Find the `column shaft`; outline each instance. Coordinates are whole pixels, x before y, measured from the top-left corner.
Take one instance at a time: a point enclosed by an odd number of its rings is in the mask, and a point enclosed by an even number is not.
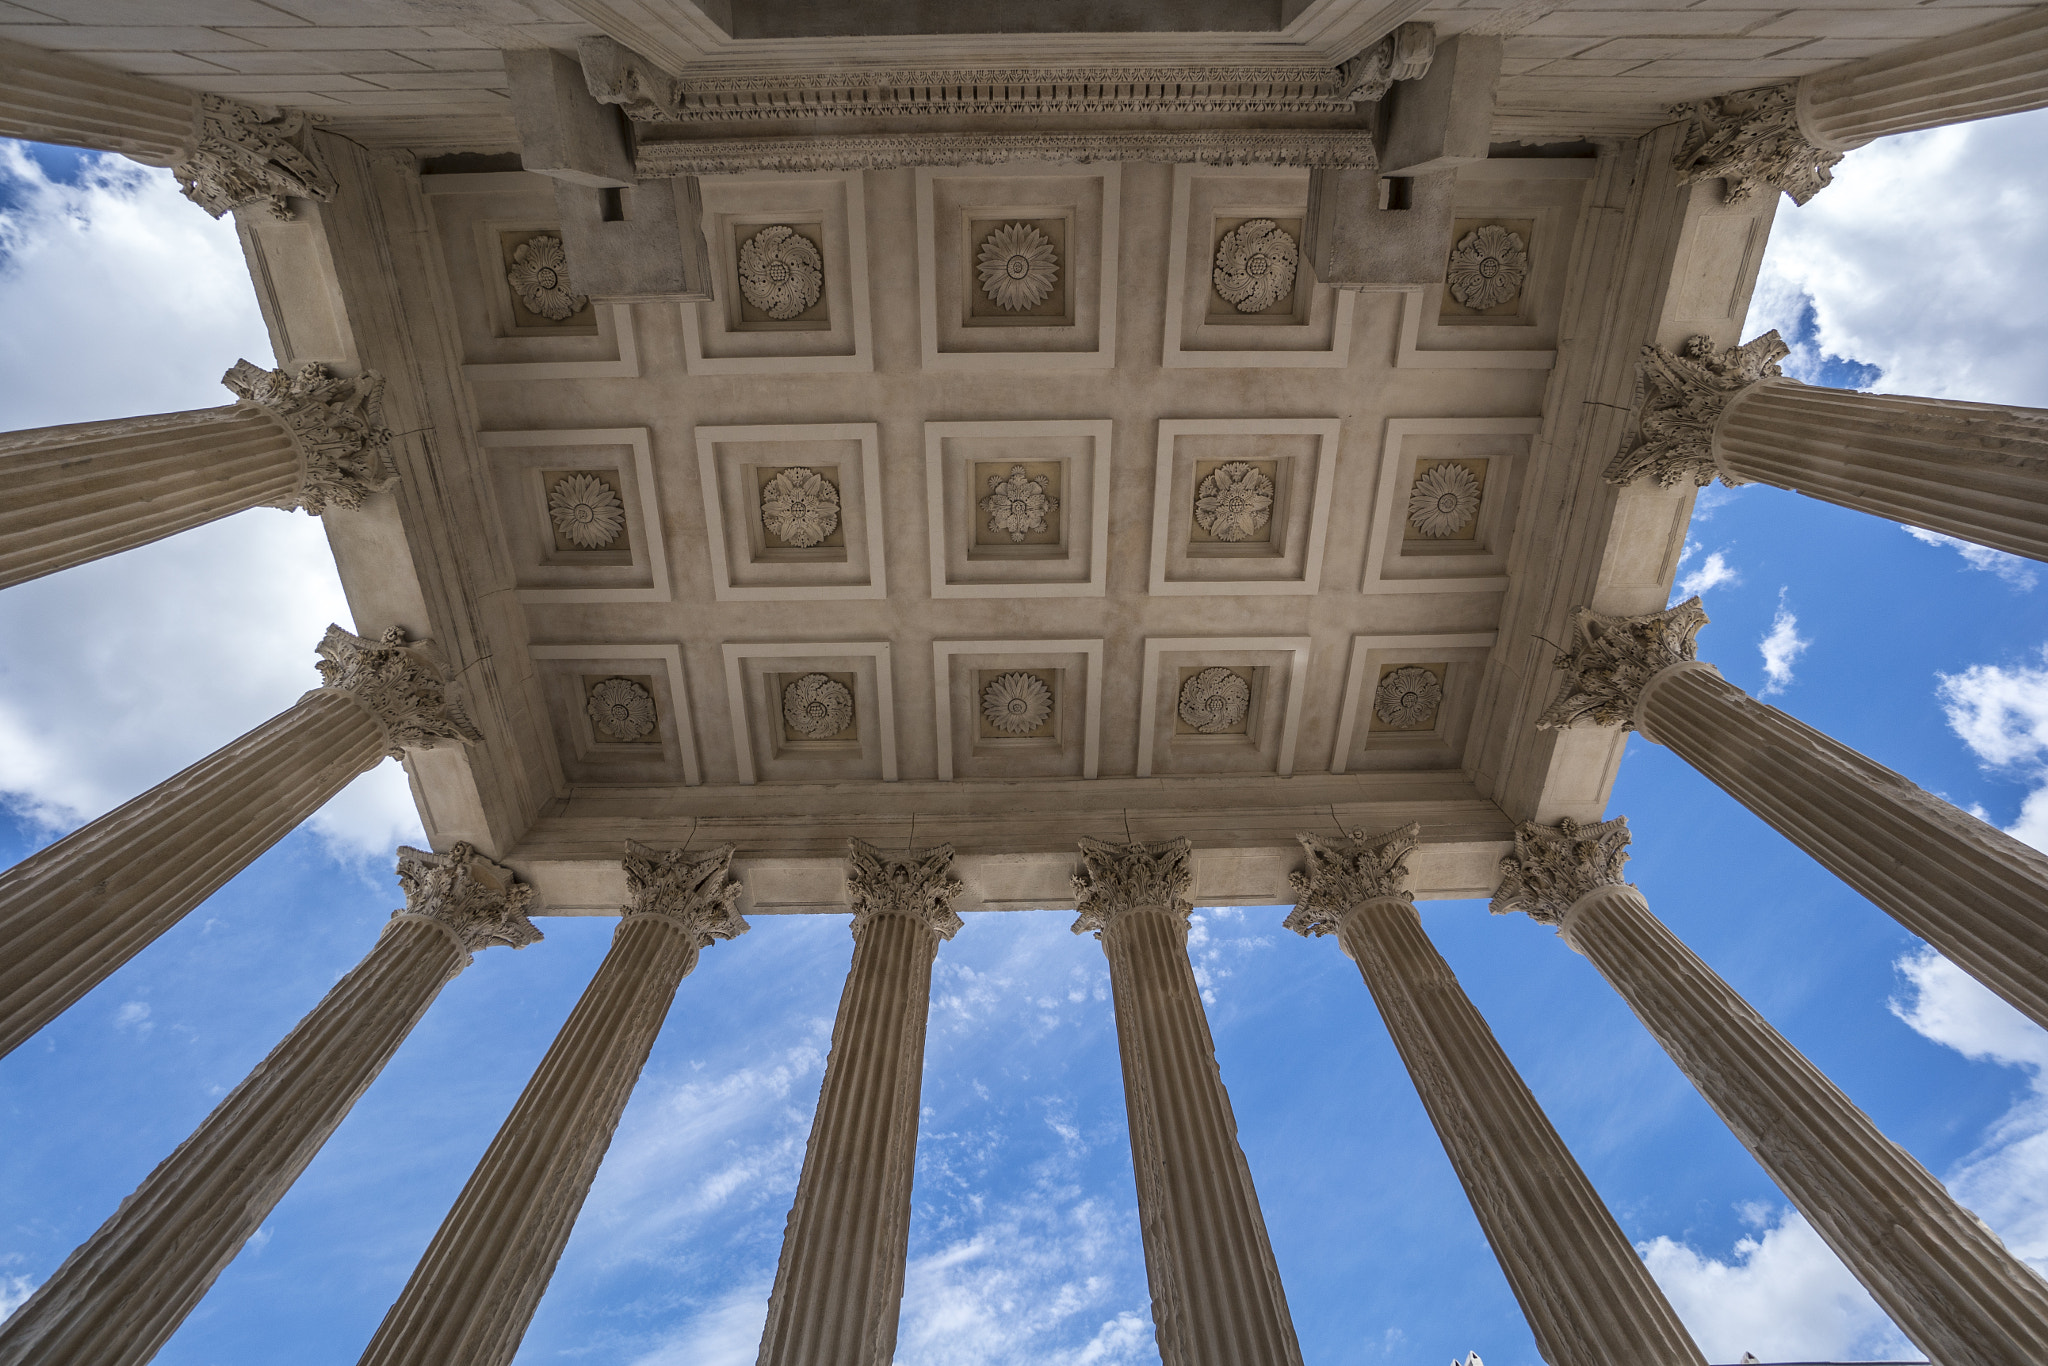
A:
[[[1161,908],[1120,911],[1100,931],[1109,963],[1142,1233],[1156,1334],[1164,1366],[1299,1366],[1302,1357],[1249,1169],[1237,1138],[1237,1129],[1186,947],[1186,919]]]
[[[1553,1366],[1703,1366],[1704,1359],[1626,1237],[1430,940],[1411,901],[1390,897],[1361,904],[1342,916],[1337,933],[1346,953],[1357,963],[1534,1335],[1540,1354]]]
[[[1672,750],[1899,922],[2038,1023],[2048,1026],[2048,857],[1730,684],[1707,664],[1689,663],[1664,668],[1643,690],[1635,715],[1636,729]]]
[[[1763,380],[1731,398],[1713,434],[1714,463],[1734,478],[1768,484],[2038,560],[2048,560],[2048,411],[1809,387],[1783,378]]]
[[[0,1366],[141,1366],[164,1344],[338,1126],[467,955],[447,930],[415,919],[391,921],[377,945],[162,1164],[0,1329]]]
[[[285,425],[263,409],[230,405],[218,408],[0,434],[0,588],[136,547],[252,507],[290,505],[301,481],[301,459]]]
[[[1574,903],[1560,930],[1599,969],[1788,1197],[1913,1342],[1939,1366],[2036,1366],[2048,1358],[2048,1283],[2006,1250],[1998,1238],[1911,1157],[1891,1142],[1838,1089],[1655,918],[1632,886],[1599,887]]]
[[[314,691],[286,711],[142,795],[0,873],[0,1056],[17,1046],[136,954],[382,757],[390,743],[369,711],[345,694]]]
[[[152,166],[169,166],[189,154],[194,140],[194,95],[186,91],[53,52],[0,39],[0,136],[120,153]]]
[[[821,1094],[781,1252],[758,1361],[761,1366],[888,1366],[893,1357],[903,1287],[931,973],[940,936],[910,914],[880,914],[856,922],[857,942],[835,1023]]]
[[[1884,135],[1925,129],[2048,106],[2048,12],[2037,8],[2020,15],[1807,76],[1799,90],[1799,123],[1816,146],[1848,149]]]

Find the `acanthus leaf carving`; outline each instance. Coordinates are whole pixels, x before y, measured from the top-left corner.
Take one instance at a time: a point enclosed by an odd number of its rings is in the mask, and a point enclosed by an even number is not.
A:
[[[288,221],[293,218],[286,200],[294,196],[321,201],[331,200],[337,185],[313,154],[296,143],[306,126],[304,113],[252,106],[214,94],[200,94],[195,101],[191,152],[171,169],[185,195],[216,218],[243,204],[262,202],[274,218]]]
[[[1294,237],[1269,218],[1254,218],[1225,233],[1217,247],[1212,278],[1215,291],[1241,313],[1260,313],[1289,296],[1294,286],[1299,249]]]
[[[1193,515],[1198,526],[1223,542],[1237,542],[1254,538],[1270,521],[1276,490],[1274,481],[1266,472],[1247,462],[1233,461],[1217,466],[1198,486]]]
[[[628,839],[623,863],[631,903],[621,907],[621,915],[657,917],[673,922],[689,934],[700,949],[717,940],[730,940],[748,932],[750,927],[736,908],[743,886],[729,871],[736,846],[723,843],[692,860],[685,848],[663,852]]]
[[[1418,79],[1427,73],[1432,64],[1436,43],[1436,31],[1432,23],[1410,21],[1399,25],[1394,31],[1343,63],[1339,70],[1339,79],[1345,98],[1354,102],[1376,101],[1384,98],[1396,81]]]
[[[799,466],[781,469],[763,486],[760,501],[762,524],[768,532],[795,548],[812,548],[824,542],[840,524],[841,496],[829,478],[806,467]]]
[[[498,945],[519,949],[544,938],[528,917],[536,889],[518,881],[512,870],[478,854],[472,845],[461,841],[444,854],[407,847],[398,848],[397,875],[406,897],[406,906],[392,918],[430,921],[451,935],[467,954]]]
[[[791,682],[783,689],[782,704],[784,719],[791,729],[811,740],[830,739],[843,733],[852,722],[855,709],[854,696],[844,685],[822,673],[809,673]]]
[[[589,297],[574,291],[568,268],[565,245],[559,235],[541,232],[514,248],[512,264],[506,271],[506,281],[528,312],[552,322],[566,322],[589,307]]]
[[[1640,359],[1634,405],[1639,415],[1636,443],[1615,457],[1604,475],[1608,482],[1624,485],[1648,473],[1667,488],[1687,479],[1703,487],[1718,477],[1731,488],[1742,482],[1719,470],[1712,453],[1712,431],[1729,402],[1742,391],[1764,379],[1783,377],[1779,363],[1790,351],[1775,329],[1739,346],[1718,349],[1706,335],[1689,338],[1681,354],[1657,344],[1646,344]]]
[[[741,245],[737,270],[744,299],[776,321],[794,320],[817,303],[822,294],[823,260],[816,246],[790,226],[776,223],[753,234]]]
[[[1382,723],[1398,728],[1416,728],[1431,720],[1441,705],[1444,697],[1443,681],[1435,671],[1419,665],[1401,667],[1386,674],[1377,685],[1374,696],[1374,714]]]
[[[393,625],[375,642],[331,624],[317,648],[320,657],[316,663],[324,691],[344,693],[367,710],[384,730],[392,757],[402,757],[406,749],[431,749],[448,743],[475,744],[482,739],[461,708],[448,698],[445,666],[429,641],[407,643],[404,629]]]
[[[1553,827],[1526,821],[1516,829],[1514,851],[1499,864],[1503,878],[1488,908],[1494,915],[1523,911],[1542,924],[1559,925],[1579,898],[1601,887],[1626,884],[1623,872],[1631,836],[1625,816],[1586,826],[1565,818]]]
[[[1302,832],[1296,836],[1308,856],[1306,869],[1289,873],[1289,884],[1297,896],[1297,904],[1283,922],[1284,927],[1306,937],[1334,933],[1345,912],[1368,901],[1391,899],[1413,900],[1408,887],[1407,859],[1419,843],[1420,824],[1414,823],[1371,837],[1359,829],[1346,838],[1332,839]]]
[[[1030,476],[1022,464],[1015,464],[1007,476],[989,476],[987,480],[990,493],[980,500],[979,507],[988,517],[988,530],[1007,533],[1013,542],[1022,542],[1027,535],[1045,531],[1049,514],[1058,510],[1061,501],[1049,494],[1050,475]]]
[[[1465,235],[1453,248],[1447,265],[1446,287],[1460,305],[1482,311],[1511,301],[1520,294],[1527,280],[1528,262],[1526,244],[1520,235],[1497,224],[1484,224]]]
[[[1672,106],[1671,116],[1687,120],[1687,128],[1673,162],[1681,184],[1700,178],[1723,178],[1726,183],[1725,203],[1744,202],[1758,186],[1782,190],[1801,206],[1831,182],[1833,167],[1842,160],[1843,152],[1814,146],[1799,125],[1796,82],[1749,89]]]
[[[1633,714],[1649,681],[1668,667],[1696,660],[1696,634],[1708,621],[1698,596],[1662,611],[1638,616],[1609,616],[1584,607],[1574,610],[1569,622],[1570,647],[1554,663],[1568,675],[1558,697],[1538,720],[1539,729],[1567,728],[1582,722],[1633,729]]]
[[[1118,916],[1146,908],[1162,910],[1184,922],[1194,909],[1189,898],[1193,881],[1191,841],[1185,838],[1156,843],[1118,843],[1083,837],[1079,842],[1084,870],[1073,877],[1078,917],[1071,932],[1101,934]]]
[[[876,916],[890,914],[907,915],[934,931],[942,939],[949,940],[964,924],[951,905],[965,891],[964,884],[950,874],[955,848],[949,843],[921,850],[909,849],[900,854],[886,852],[860,839],[850,839],[846,875],[847,889],[855,914],[852,929],[857,939],[868,922]]]
[[[1181,720],[1203,734],[1227,733],[1246,720],[1251,698],[1251,685],[1243,675],[1234,670],[1218,666],[1204,669],[1187,677],[1178,693],[1177,712]]]
[[[657,717],[655,701],[651,693],[639,683],[625,677],[610,677],[589,688],[584,711],[601,737],[625,743],[638,742],[655,729]]]
[[[392,437],[382,410],[384,377],[372,370],[351,378],[332,376],[319,362],[305,362],[294,375],[282,369],[266,370],[244,359],[228,370],[221,381],[244,402],[264,408],[287,428],[301,463],[300,486],[280,506],[318,515],[332,505],[358,511],[369,494],[391,488],[399,478],[388,453]]]

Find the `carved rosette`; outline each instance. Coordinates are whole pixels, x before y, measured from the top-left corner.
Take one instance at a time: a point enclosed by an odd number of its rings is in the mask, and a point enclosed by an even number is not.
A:
[[[1183,684],[1178,695],[1177,713],[1184,722],[1204,734],[1226,733],[1243,722],[1247,714],[1251,698],[1250,684],[1243,675],[1224,667],[1211,667],[1189,676]]]
[[[1414,823],[1370,838],[1360,829],[1347,838],[1329,839],[1306,833],[1296,835],[1307,855],[1306,869],[1289,873],[1289,884],[1297,895],[1297,904],[1283,922],[1284,927],[1306,937],[1333,933],[1347,910],[1370,901],[1392,899],[1411,900],[1406,859],[1419,843],[1419,824]]]
[[[431,749],[448,743],[475,744],[482,739],[460,707],[448,698],[446,671],[437,651],[426,641],[407,643],[403,629],[393,625],[375,642],[331,624],[317,647],[323,691],[344,693],[364,707],[385,731],[391,757],[402,758],[406,749]]]
[[[1725,203],[1742,203],[1759,186],[1782,190],[1801,206],[1831,182],[1833,167],[1842,159],[1843,151],[1816,148],[1798,125],[1796,83],[1756,88],[1672,106],[1669,113],[1689,122],[1674,164],[1681,184],[1699,178],[1723,178],[1726,183]]]
[[[470,954],[496,944],[519,949],[544,938],[527,917],[535,888],[518,882],[512,870],[479,855],[467,842],[455,844],[446,855],[404,846],[398,849],[397,875],[406,897],[406,908],[393,913],[393,919],[423,919],[444,928]]]
[[[799,466],[779,470],[763,487],[760,498],[761,523],[768,532],[793,547],[810,548],[823,543],[839,525],[841,502],[839,492],[828,478],[808,468]]]
[[[987,480],[990,493],[980,500],[979,508],[988,515],[988,530],[1007,533],[1013,542],[1022,542],[1026,535],[1045,531],[1049,514],[1058,510],[1061,501],[1049,495],[1050,475],[1029,476],[1022,465],[1013,465],[1008,476],[989,476]]]
[[[1624,871],[1631,836],[1624,816],[1584,827],[1567,818],[1554,827],[1528,822],[1517,827],[1514,853],[1504,858],[1499,866],[1504,877],[1489,906],[1494,915],[1523,911],[1541,923],[1559,926],[1574,903],[1587,894],[1603,886],[1625,885]]]
[[[1185,838],[1159,843],[1116,843],[1083,837],[1079,842],[1084,870],[1073,877],[1078,917],[1071,930],[1077,934],[1093,932],[1098,935],[1120,915],[1147,908],[1163,910],[1184,922],[1194,908],[1188,897],[1192,887],[1192,843]]]
[[[694,860],[682,849],[663,852],[628,839],[623,860],[631,903],[620,908],[622,917],[647,916],[669,920],[693,936],[698,948],[708,947],[714,940],[732,940],[751,928],[736,909],[742,886],[729,872],[735,846],[722,844]]]
[[[1480,506],[1481,496],[1478,480],[1469,467],[1454,461],[1443,461],[1422,472],[1411,487],[1408,506],[1408,523],[1422,536],[1432,539],[1443,539],[1456,536],[1472,521]]]
[[[1640,415],[1636,444],[1617,456],[1604,475],[1609,482],[1624,485],[1647,473],[1667,488],[1686,479],[1704,487],[1718,475],[1728,487],[1742,483],[1719,470],[1712,454],[1712,432],[1731,398],[1761,380],[1783,376],[1778,363],[1790,350],[1774,329],[1742,345],[1718,350],[1707,336],[1693,336],[1680,354],[1659,345],[1645,345],[1639,367],[1634,405]]]
[[[1447,288],[1457,302],[1474,310],[1485,310],[1508,302],[1520,294],[1527,279],[1528,259],[1523,237],[1499,225],[1489,223],[1470,232],[1455,245],[1449,257],[1446,275]]]
[[[1538,720],[1538,728],[1567,728],[1582,722],[1633,729],[1633,714],[1648,682],[1667,667],[1696,660],[1696,634],[1709,621],[1697,595],[1665,611],[1632,617],[1610,616],[1581,607],[1570,619],[1571,648],[1554,663],[1569,674],[1559,696]]]
[[[1246,462],[1234,461],[1217,466],[1198,486],[1193,516],[1200,527],[1221,541],[1232,542],[1247,540],[1257,535],[1270,521],[1276,488],[1273,479],[1257,467]]]
[[[842,684],[824,674],[811,672],[791,682],[783,690],[782,705],[785,722],[797,733],[814,740],[830,739],[843,733],[852,722],[856,704],[852,693]]]
[[[982,242],[978,255],[978,273],[983,293],[1005,311],[1017,311],[1038,306],[1048,297],[1058,279],[1059,267],[1056,249],[1044,234],[1028,224],[1017,222],[999,227]]]
[[[889,914],[908,915],[934,931],[941,939],[950,940],[963,923],[951,904],[964,892],[964,885],[950,874],[955,848],[949,843],[922,850],[907,850],[901,854],[887,853],[859,839],[850,839],[846,875],[849,898],[854,909],[853,932],[857,939],[868,922],[876,916]]]
[[[745,300],[774,320],[793,320],[818,302],[822,291],[822,257],[814,245],[789,225],[772,225],[751,236],[740,248],[738,271],[741,290]]]
[[[1428,723],[1436,714],[1444,698],[1442,679],[1433,670],[1420,666],[1404,666],[1385,675],[1376,687],[1374,697],[1374,715],[1384,724],[1398,728],[1411,729]]]
[[[1245,222],[1224,235],[1217,248],[1212,276],[1214,290],[1241,313],[1258,313],[1274,306],[1293,291],[1299,251],[1295,238],[1270,219],[1260,218]]]
[[[1041,728],[1051,716],[1054,706],[1053,691],[1037,676],[1024,670],[1000,674],[982,690],[980,701],[983,718],[993,728],[1005,734],[1023,736]]]
[[[288,221],[293,218],[286,201],[291,195],[327,202],[337,190],[334,180],[313,155],[296,142],[305,128],[305,116],[299,112],[251,106],[213,94],[201,94],[194,103],[193,151],[171,169],[184,194],[215,218],[242,204],[262,202],[274,218]]]
[[[602,680],[588,690],[584,711],[601,738],[626,743],[637,742],[655,730],[657,717],[655,701],[651,693],[641,684],[625,677],[613,677]]]
[[[605,481],[593,474],[570,473],[555,482],[548,495],[550,517],[558,534],[578,549],[597,550],[608,548],[618,541],[625,528],[625,512],[619,496]]]
[[[299,489],[279,506],[318,515],[331,506],[359,510],[367,495],[393,487],[398,477],[388,452],[392,436],[380,407],[385,381],[375,370],[350,378],[333,377],[320,363],[307,362],[294,375],[239,360],[221,380],[242,402],[262,407],[286,426],[302,463]]]
[[[559,235],[543,233],[529,239],[514,250],[512,263],[506,272],[506,280],[520,302],[530,313],[553,322],[566,321],[584,310],[589,304],[588,296],[573,291],[567,264],[565,247]]]

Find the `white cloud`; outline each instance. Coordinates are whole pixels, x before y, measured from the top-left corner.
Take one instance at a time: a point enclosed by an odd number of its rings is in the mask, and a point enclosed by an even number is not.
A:
[[[2034,563],[2018,556],[1941,533],[1910,526],[1900,528],[1924,544],[1949,547],[1958,551],[1969,569],[1991,572],[2013,587],[2024,590],[2033,588],[2038,581],[2038,571]]]
[[[1986,766],[2006,770],[2033,781],[2035,788],[2024,797],[2018,820],[2006,831],[2034,848],[2048,851],[2048,646],[2042,648],[2043,667],[1975,665],[1957,674],[1938,674],[1939,692],[1950,727]]]
[[[668,1336],[657,1347],[632,1359],[632,1366],[753,1366],[757,1362],[772,1282],[747,1282],[727,1290],[714,1304],[689,1318],[682,1329]]]
[[[1797,618],[1786,603],[1786,590],[1781,588],[1779,603],[1770,631],[1758,642],[1767,682],[1760,695],[1766,696],[1782,692],[1794,679],[1793,663],[1812,643],[1797,633]]]
[[[1680,601],[1724,585],[1738,585],[1742,582],[1739,572],[1727,562],[1723,551],[1713,551],[1703,561],[1680,579],[1674,590],[1672,601]]]
[[[139,1036],[145,1036],[154,1029],[154,1023],[150,1020],[151,1008],[145,1001],[130,1001],[122,1004],[116,1011],[113,1022],[117,1028],[131,1029]]]
[[[35,1283],[30,1278],[20,1275],[0,1275],[0,1320],[4,1320],[25,1302],[35,1288]]]

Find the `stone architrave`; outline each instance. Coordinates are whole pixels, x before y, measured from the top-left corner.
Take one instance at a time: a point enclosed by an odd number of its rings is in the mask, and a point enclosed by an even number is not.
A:
[[[2030,1366],[2048,1359],[2048,1282],[2007,1250],[1995,1234],[1895,1143],[1656,918],[1637,889],[1622,880],[1629,835],[1625,818],[1589,826],[1523,824],[1493,900],[1494,913],[1523,911],[1557,932],[1602,973],[1777,1185],[1907,1336],[1940,1366]]]
[[[1358,965],[1545,1359],[1554,1366],[1703,1366],[1704,1358],[1631,1245],[1425,932],[1409,891],[1406,859],[1419,840],[1419,825],[1368,838],[1362,830],[1346,840],[1300,834],[1308,865],[1289,879],[1299,900],[1284,925],[1303,936],[1335,934],[1342,951]]]
[[[387,451],[391,437],[381,412],[382,378],[374,373],[338,379],[313,362],[291,375],[240,361],[223,379],[241,402],[223,407],[0,434],[0,588],[139,546],[247,509],[268,506],[319,514],[331,507],[358,509],[369,494],[389,488],[397,479]]]
[[[1192,847],[1186,838],[1155,844],[1081,841],[1082,872],[1074,877],[1078,913],[1074,933],[1095,932],[1108,958],[1155,1334],[1163,1366],[1300,1366],[1302,1355],[1214,1049],[1186,942],[1191,911]]]
[[[1814,387],[1782,376],[1776,363],[1788,350],[1774,330],[1740,347],[1717,350],[1707,337],[1693,337],[1681,353],[1646,345],[1641,366],[1640,437],[1612,463],[1606,478],[1620,484],[1648,475],[1662,484],[1762,483],[2038,560],[2048,560],[2048,411]]]
[[[407,898],[372,949],[209,1116],[0,1328],[0,1364],[7,1366],[142,1366],[160,1349],[295,1181],[385,1065],[446,983],[464,969],[476,951],[495,944],[521,948],[542,938],[526,917],[533,890],[464,843],[444,855],[401,847],[397,872]]]
[[[735,906],[742,887],[730,874],[733,845],[721,846],[692,861],[684,849],[665,853],[628,841],[624,864],[631,898],[605,958],[361,1358],[363,1366],[509,1366],[533,1316],[682,979],[694,969],[701,949],[748,932]]]
[[[331,625],[318,647],[321,684],[289,709],[149,791],[0,873],[0,1055],[12,1050],[169,928],[357,777],[389,756],[480,738],[448,695],[446,667],[429,641],[409,643],[396,626],[374,642]]]
[[[1724,178],[1729,202],[1740,202],[1758,187],[1781,189],[1802,205],[1832,180],[1832,170],[1844,153],[1884,135],[1927,129],[2048,106],[2048,12],[2037,8],[1999,21],[1810,74],[1793,83],[1749,89],[1674,106],[1671,113],[1690,124],[1674,163],[1682,180]]]
[[[1570,650],[1556,662],[1569,676],[1538,724],[1547,728],[1589,723],[1630,728],[1669,748],[1886,912],[2038,1023],[2048,1026],[2048,857],[1729,683],[1709,664],[1695,660],[1695,635],[1708,618],[1695,597],[1663,612],[1633,617],[1605,616],[1581,607],[1571,617]]]
[[[846,874],[856,946],[836,1019],[820,1097],[782,1247],[758,1360],[761,1366],[887,1366],[893,1359],[903,1287],[931,972],[938,946],[963,923],[950,906],[964,888],[951,874],[952,845],[893,854],[851,839]]]
[[[147,165],[171,168],[186,196],[216,217],[243,204],[260,204],[276,218],[290,219],[289,197],[330,200],[336,184],[311,147],[303,113],[246,104],[218,95],[191,92],[58,53],[0,39],[0,136],[120,153]]]

